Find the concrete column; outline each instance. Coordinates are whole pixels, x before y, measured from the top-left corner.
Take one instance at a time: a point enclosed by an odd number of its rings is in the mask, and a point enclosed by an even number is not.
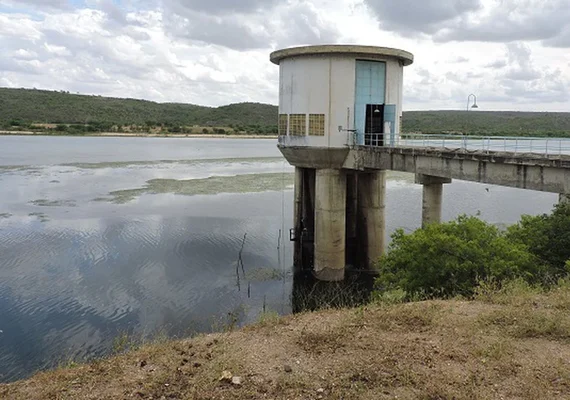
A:
[[[345,267],[346,217],[346,176],[343,170],[324,169],[316,171],[315,210],[315,253],[314,268],[317,279],[325,281],[340,281],[344,279]]]
[[[300,266],[302,256],[301,255],[301,243],[300,238],[302,229],[302,225],[303,199],[303,190],[304,192],[303,177],[304,173],[303,168],[295,167],[294,196],[294,228],[296,237],[296,241],[294,243],[294,266]]]
[[[422,228],[432,223],[441,223],[443,192],[443,184],[451,183],[451,179],[419,174],[416,177],[416,183],[423,184],[422,215]]]
[[[377,171],[372,173],[361,173],[358,177],[358,188],[359,238],[361,257],[361,261],[366,269],[372,270],[380,257],[384,252],[385,244],[385,200],[386,178],[386,171]]]

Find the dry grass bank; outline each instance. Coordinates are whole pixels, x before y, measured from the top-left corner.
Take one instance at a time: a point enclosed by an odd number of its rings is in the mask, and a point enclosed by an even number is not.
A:
[[[146,346],[136,351],[86,365],[39,374],[29,380],[0,386],[0,398],[7,399],[347,399],[570,399],[570,288],[563,287],[546,294],[516,288],[507,293],[483,294],[478,301],[435,301],[396,305],[372,305],[352,310],[332,310],[280,318],[270,317],[244,330]],[[219,380],[225,370],[242,378],[242,385],[233,385]]]

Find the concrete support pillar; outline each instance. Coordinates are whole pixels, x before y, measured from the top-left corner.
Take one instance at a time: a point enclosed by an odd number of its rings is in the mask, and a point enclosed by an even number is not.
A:
[[[416,177],[416,183],[423,184],[422,215],[422,228],[432,223],[441,223],[443,194],[443,184],[451,183],[451,179],[419,174]]]
[[[315,253],[314,268],[317,279],[327,281],[340,281],[344,279],[345,269],[346,217],[346,176],[344,171],[333,169],[323,169],[316,172],[315,208]]]
[[[301,243],[300,238],[302,230],[303,201],[303,195],[304,185],[303,181],[304,169],[295,166],[294,196],[294,229],[296,237],[296,241],[294,243],[294,266],[300,266],[302,261],[301,250]]]
[[[375,265],[379,258],[384,253],[385,243],[385,201],[386,179],[386,171],[378,171],[371,173],[361,173],[358,177],[358,200],[359,220],[360,248],[364,268],[371,270]]]

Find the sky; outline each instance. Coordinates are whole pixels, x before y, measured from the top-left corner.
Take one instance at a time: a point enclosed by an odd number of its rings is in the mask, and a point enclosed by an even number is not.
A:
[[[269,54],[274,50],[293,46],[317,44],[358,44],[400,48],[413,53],[416,61],[404,71],[404,110],[466,109],[468,94],[475,93],[481,110],[550,111],[570,111],[570,0],[0,0],[0,87],[18,87],[68,91],[75,93],[146,99],[161,102],[180,102],[214,106],[246,101],[276,104],[278,100],[278,67],[269,62]]]

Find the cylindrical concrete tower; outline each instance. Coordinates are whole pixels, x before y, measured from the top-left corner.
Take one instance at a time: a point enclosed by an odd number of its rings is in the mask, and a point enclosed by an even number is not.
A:
[[[326,45],[293,48],[276,51],[270,55],[271,61],[280,66],[279,121],[279,135],[284,137],[281,143],[298,146],[340,147],[353,144],[364,145],[368,143],[377,144],[385,137],[385,141],[393,140],[399,132],[402,111],[403,67],[413,62],[413,55],[403,50],[368,46],[344,45]],[[386,136],[373,136],[382,133]]]
[[[280,67],[279,119],[279,148],[290,163],[296,167],[295,182],[295,262],[297,266],[313,267],[317,278],[329,281],[343,280],[346,264],[368,269],[372,268],[384,249],[384,223],[385,171],[353,171],[342,169],[351,147],[358,146],[394,146],[400,131],[402,109],[403,67],[413,62],[413,55],[403,50],[379,47],[348,45],[326,45],[292,48],[273,52],[269,59]]]

